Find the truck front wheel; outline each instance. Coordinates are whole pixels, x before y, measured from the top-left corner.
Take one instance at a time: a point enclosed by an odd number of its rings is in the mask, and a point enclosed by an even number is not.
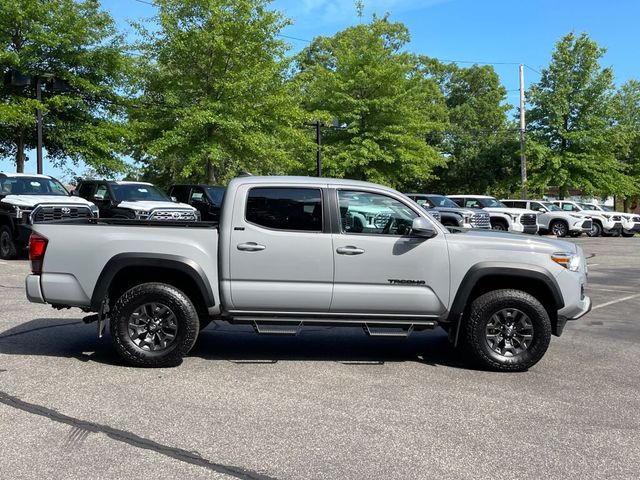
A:
[[[110,317],[110,330],[116,351],[130,365],[142,367],[168,367],[180,365],[182,357],[190,351],[196,341],[199,330],[198,314],[193,304],[185,294],[173,286],[161,283],[145,283],[132,288],[126,292],[117,300]]]
[[[549,345],[551,336],[551,323],[547,312],[541,303],[533,296],[523,291],[508,289],[490,291],[478,297],[472,303],[464,331],[464,341],[467,351],[475,361],[485,368],[500,371],[524,371],[537,363],[545,353]]]

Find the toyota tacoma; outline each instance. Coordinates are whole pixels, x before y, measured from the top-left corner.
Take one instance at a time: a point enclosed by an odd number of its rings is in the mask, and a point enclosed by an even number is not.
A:
[[[587,266],[582,250],[572,243],[502,232],[445,228],[409,198],[393,189],[365,182],[303,177],[240,177],[229,182],[219,224],[201,222],[157,222],[134,220],[100,219],[34,225],[30,241],[31,274],[25,279],[28,300],[62,307],[78,307],[90,313],[85,321],[97,321],[99,332],[108,324],[115,349],[128,364],[146,367],[174,366],[191,350],[201,329],[214,319],[252,325],[257,333],[292,335],[309,325],[360,326],[371,336],[408,336],[414,331],[442,327],[453,345],[461,345],[477,365],[494,370],[521,371],[535,365],[546,352],[552,335],[560,336],[567,321],[579,318],[590,310],[591,300],[585,293]]]

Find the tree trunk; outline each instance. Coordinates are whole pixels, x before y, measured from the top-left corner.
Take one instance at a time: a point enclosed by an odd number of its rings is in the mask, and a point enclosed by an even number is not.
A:
[[[25,161],[24,150],[24,137],[22,132],[20,132],[18,137],[16,157],[16,173],[24,173],[24,165]]]
[[[215,185],[216,183],[216,177],[214,168],[211,162],[210,158],[207,158],[206,164],[207,178],[207,183],[210,185]]]

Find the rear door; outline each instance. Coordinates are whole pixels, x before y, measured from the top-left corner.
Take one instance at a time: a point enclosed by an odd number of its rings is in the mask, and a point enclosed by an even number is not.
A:
[[[387,314],[436,315],[444,312],[449,298],[449,266],[447,242],[443,232],[430,239],[411,237],[411,226],[414,218],[425,215],[419,212],[415,204],[407,204],[401,196],[357,189],[331,190],[337,205],[339,220],[333,235],[333,253],[335,265],[335,281],[331,312],[383,315]]]
[[[229,257],[230,286],[232,310],[251,311],[316,312],[327,312],[330,306],[334,274],[332,240],[329,232],[321,186],[300,187],[252,185],[246,184],[238,187],[235,194]]]

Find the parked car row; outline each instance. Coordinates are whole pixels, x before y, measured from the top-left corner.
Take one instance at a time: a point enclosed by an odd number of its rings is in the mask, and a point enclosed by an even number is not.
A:
[[[494,197],[479,195],[453,195],[447,196],[431,194],[408,193],[407,196],[429,211],[436,210],[442,215],[441,221],[445,226],[454,227],[497,230],[533,234],[553,234],[559,237],[573,236],[577,237],[585,233],[589,236],[618,236],[631,237],[640,231],[640,215],[613,211],[608,208],[589,203],[561,200],[552,201],[538,200],[520,200],[510,199],[498,200]],[[487,212],[481,215],[478,211]]]
[[[224,187],[199,184],[177,184],[170,187],[167,194],[148,182],[97,180],[82,180],[70,194],[56,178],[44,175],[5,173],[0,172],[0,259],[13,259],[27,245],[31,224],[49,221],[79,218],[103,218],[169,221],[219,221],[225,191]],[[587,235],[592,236],[632,236],[640,230],[640,216],[612,211],[593,204],[570,201],[516,200],[498,200],[494,197],[478,195],[447,195],[408,193],[409,197],[445,226],[473,229],[490,229],[531,234],[551,233],[559,237]],[[392,213],[388,206],[374,204],[361,199],[354,199],[353,203],[361,210],[351,209],[345,219],[351,230],[363,232],[385,228]],[[390,227],[401,229],[396,225]]]
[[[218,221],[225,188],[203,185],[173,185],[167,195],[149,182],[89,180],[79,182],[74,191],[70,192],[56,179],[47,175],[7,173],[0,172],[0,259],[14,259],[27,244],[32,224],[50,221],[83,218],[104,218],[173,221]]]

